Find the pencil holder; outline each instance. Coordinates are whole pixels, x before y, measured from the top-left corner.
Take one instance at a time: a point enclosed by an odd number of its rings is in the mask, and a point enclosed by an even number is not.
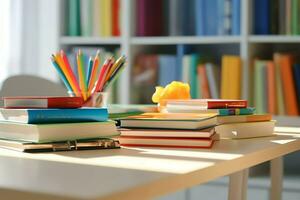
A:
[[[107,108],[108,100],[108,92],[95,92],[89,97],[88,98],[83,105],[83,107],[96,107]],[[69,96],[76,96],[74,92],[72,91],[68,91]],[[90,96],[86,93],[85,94],[86,96]]]

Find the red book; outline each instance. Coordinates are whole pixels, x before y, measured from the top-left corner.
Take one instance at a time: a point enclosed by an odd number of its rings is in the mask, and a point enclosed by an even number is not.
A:
[[[216,139],[214,137],[214,136],[210,138],[200,138],[202,139],[196,138],[178,138],[168,137],[170,138],[162,137],[148,137],[128,136],[121,136],[117,139],[120,141],[121,146],[145,147],[158,147],[179,148],[211,148],[215,140],[216,140],[217,140],[219,136],[215,134]]]
[[[120,10],[120,1],[118,0],[112,0],[112,35],[115,36],[119,36],[120,34],[120,24],[119,20]]]
[[[192,99],[188,100],[168,100],[167,103],[167,107],[170,106],[187,106],[192,107],[194,106],[198,108],[208,109],[223,108],[246,108],[247,106],[247,100],[241,100],[223,99]]]
[[[19,96],[17,97],[4,97],[4,107],[7,108],[78,108],[82,106],[84,102],[82,98],[80,97],[58,97],[38,96]]]

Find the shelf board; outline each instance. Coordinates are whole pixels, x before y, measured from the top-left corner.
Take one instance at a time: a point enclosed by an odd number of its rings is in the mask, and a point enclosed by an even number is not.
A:
[[[104,44],[111,45],[120,45],[121,43],[121,38],[119,37],[106,37],[108,38],[102,37],[92,37],[74,36],[64,36],[60,38],[60,43],[64,45],[100,45]]]
[[[249,38],[249,42],[252,43],[300,43],[300,36],[295,36],[277,35],[262,35],[260,36],[250,36]]]
[[[159,36],[157,37],[132,37],[130,43],[136,45],[167,45],[186,44],[213,44],[240,43],[241,41],[241,37],[239,36]]]

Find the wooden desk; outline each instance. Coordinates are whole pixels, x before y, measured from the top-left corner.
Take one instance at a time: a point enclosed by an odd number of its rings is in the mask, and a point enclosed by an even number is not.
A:
[[[247,180],[247,168],[269,160],[274,160],[277,167],[273,173],[277,174],[275,181],[280,181],[280,167],[282,163],[280,157],[300,149],[300,134],[281,134],[277,136],[254,139],[234,140],[222,140],[216,143],[212,150],[192,150],[141,148],[125,148],[117,150],[99,151],[66,152],[54,153],[30,154],[20,153],[8,150],[0,150],[0,194],[2,199],[49,199],[53,198],[62,199],[131,199],[152,198],[209,181],[225,175],[231,175],[229,194],[229,199],[245,199]],[[280,193],[280,184],[274,183],[275,192]],[[240,193],[236,187],[244,186]]]

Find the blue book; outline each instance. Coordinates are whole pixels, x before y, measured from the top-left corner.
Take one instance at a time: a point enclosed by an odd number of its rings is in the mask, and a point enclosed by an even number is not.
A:
[[[206,9],[205,16],[205,35],[217,35],[218,31],[218,17],[216,17],[217,9],[218,11],[218,6],[217,1],[219,0],[206,0],[205,3],[205,11]]]
[[[187,1],[181,1],[184,2],[184,3],[181,8],[180,12],[183,12],[182,28],[184,36],[185,35],[195,35],[195,14],[196,12],[194,8],[195,6],[195,0],[189,0]]]
[[[296,88],[296,94],[298,102],[298,105],[300,105],[300,64],[295,64],[293,67],[295,84]]]
[[[35,124],[41,124],[62,123],[88,122],[99,122],[108,120],[108,112],[106,108],[80,108],[78,109],[0,109],[0,121],[6,121],[22,123]]]
[[[217,0],[217,34],[220,35],[225,35],[225,24],[224,26],[225,18],[225,0]]]
[[[231,34],[234,35],[240,35],[240,13],[241,9],[240,0],[232,0],[232,30],[231,28],[232,32]]]
[[[258,35],[265,35],[270,34],[270,29],[269,25],[270,19],[270,0],[255,0],[254,3],[254,33]]]
[[[176,56],[168,55],[163,55],[159,56],[159,85],[164,87],[165,86],[176,79],[176,72],[177,62],[176,64],[177,59]]]
[[[177,50],[176,65],[176,75],[175,80],[180,81],[182,81],[182,73],[183,69],[181,68],[183,68],[182,64],[183,58],[185,51],[185,46],[183,44],[179,44],[178,46],[177,44]]]
[[[196,35],[201,36],[205,35],[205,0],[195,0],[195,8],[194,6],[195,12],[195,18],[196,31],[195,29]]]

